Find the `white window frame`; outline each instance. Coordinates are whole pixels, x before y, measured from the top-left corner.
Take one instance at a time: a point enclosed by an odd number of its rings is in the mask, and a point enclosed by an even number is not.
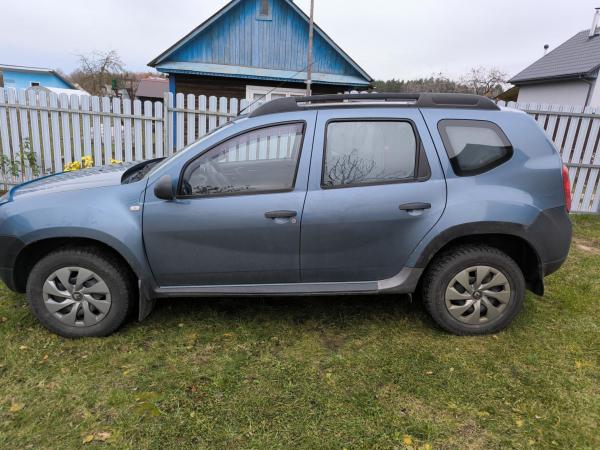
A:
[[[306,96],[306,89],[279,88],[264,86],[260,86],[246,85],[246,98],[250,104],[254,101],[254,97],[256,94],[265,96],[265,102],[272,100],[272,94],[286,95],[284,97],[299,96]]]

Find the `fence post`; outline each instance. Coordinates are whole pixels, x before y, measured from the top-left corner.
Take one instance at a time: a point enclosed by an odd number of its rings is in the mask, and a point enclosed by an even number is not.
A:
[[[168,148],[169,132],[169,92],[165,92],[163,96],[163,118],[162,122],[163,132],[163,150],[165,155],[169,156]]]

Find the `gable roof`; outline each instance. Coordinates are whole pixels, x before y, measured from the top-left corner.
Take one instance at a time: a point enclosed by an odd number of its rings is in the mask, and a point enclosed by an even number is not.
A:
[[[76,85],[68,80],[63,76],[55,70],[47,68],[31,67],[24,66],[10,65],[0,64],[0,71],[6,71],[28,73],[48,73],[53,75],[62,81],[73,89],[79,89]]]
[[[216,69],[223,68],[223,64],[214,64],[203,62],[171,61],[170,58],[175,56],[185,46],[190,43],[236,7],[246,0],[233,0],[220,10],[150,62],[148,66],[155,67],[160,71],[178,73],[191,73],[198,72],[215,75],[220,73]],[[341,82],[352,81],[359,85],[368,85],[373,81],[372,77],[363,69],[315,23],[315,42],[319,38],[325,41],[342,60],[353,69],[358,76],[348,77]],[[288,6],[296,13],[300,20],[308,24],[310,18],[291,0],[272,0],[279,1]],[[274,70],[271,77],[265,76],[264,79],[281,79],[280,75],[287,70]],[[255,67],[242,66],[242,72],[251,72]],[[334,84],[340,82],[340,78],[345,78],[339,76],[335,79],[333,78],[329,81]],[[250,73],[239,73],[243,77],[252,78]],[[296,72],[296,76],[306,74],[306,67],[303,72]],[[233,76],[225,70],[222,76]],[[267,68],[255,68],[259,70]],[[316,77],[314,81],[319,81]],[[325,82],[328,80],[320,80]]]
[[[580,32],[540,59],[508,81],[513,84],[559,79],[580,78],[596,78],[598,70],[600,66],[600,36],[596,34],[594,37],[589,37],[589,30],[585,30]]]
[[[165,93],[169,91],[169,82],[167,79],[158,77],[149,77],[141,80],[136,91],[136,97],[160,98],[161,99],[163,98]]]

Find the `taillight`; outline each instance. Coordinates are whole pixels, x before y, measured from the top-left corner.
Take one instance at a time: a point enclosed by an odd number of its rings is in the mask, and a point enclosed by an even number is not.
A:
[[[563,186],[565,197],[566,210],[570,213],[572,205],[572,199],[571,184],[569,174],[569,170],[566,165],[563,165],[562,175],[563,181]]]

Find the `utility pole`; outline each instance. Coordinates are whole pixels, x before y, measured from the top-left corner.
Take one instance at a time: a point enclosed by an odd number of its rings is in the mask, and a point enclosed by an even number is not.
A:
[[[312,95],[312,78],[313,56],[314,27],[314,0],[311,0],[310,12],[309,29],[308,57],[307,72],[307,78],[306,82],[307,88],[307,96]]]

